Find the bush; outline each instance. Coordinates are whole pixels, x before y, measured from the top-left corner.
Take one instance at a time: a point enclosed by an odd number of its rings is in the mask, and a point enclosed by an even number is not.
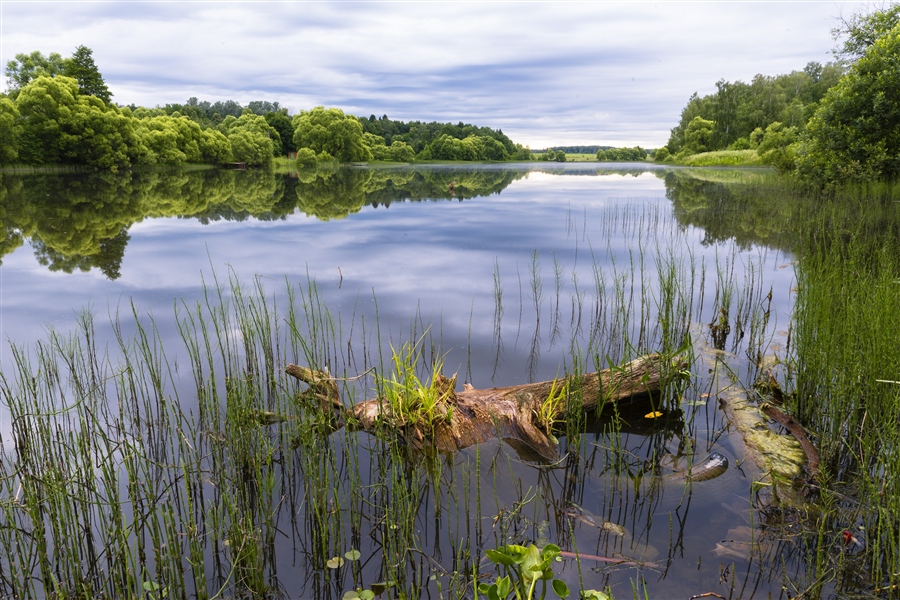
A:
[[[296,157],[297,166],[300,168],[308,168],[316,165],[317,160],[316,153],[310,148],[302,148],[297,150]]]

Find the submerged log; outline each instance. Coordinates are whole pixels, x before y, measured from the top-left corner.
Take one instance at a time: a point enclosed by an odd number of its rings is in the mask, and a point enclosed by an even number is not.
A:
[[[555,403],[548,415],[547,399],[565,390],[579,390],[582,411],[593,411],[607,404],[640,399],[658,392],[667,378],[685,367],[687,363],[679,357],[673,361],[654,353],[636,359],[624,365],[578,377],[497,388],[477,389],[467,384],[462,391],[456,391],[456,377],[448,378],[439,375],[434,383],[441,399],[441,416],[429,424],[399,422],[383,398],[375,398],[347,407],[341,403],[335,382],[328,374],[295,365],[287,366],[284,372],[310,385],[304,397],[316,402],[321,410],[331,412],[335,429],[345,424],[349,427],[375,432],[385,424],[400,431],[411,446],[422,448],[428,446],[442,452],[452,452],[499,437],[510,443],[519,450],[530,451],[547,460],[558,459],[556,442],[547,423],[562,416],[566,409],[566,402]]]

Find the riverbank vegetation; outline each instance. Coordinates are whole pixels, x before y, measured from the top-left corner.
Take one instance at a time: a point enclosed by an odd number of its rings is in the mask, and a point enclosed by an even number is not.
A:
[[[10,93],[0,96],[0,166],[75,165],[112,171],[137,165],[169,165],[242,163],[249,166],[270,166],[275,156],[293,155],[300,166],[331,162],[349,163],[373,160],[403,162],[418,160],[485,161],[531,160],[530,149],[514,142],[501,131],[465,124],[405,122],[373,117],[361,119],[335,108],[315,107],[292,116],[276,102],[254,101],[244,107],[233,101],[211,103],[192,98],[185,103],[152,108],[115,105],[89,48],[82,46],[67,60],[56,54],[45,56],[38,51],[18,55],[5,66]]]
[[[418,383],[433,382],[444,354],[436,329],[417,314],[408,333],[382,340],[378,322],[362,319],[351,325],[319,302],[315,282],[290,286],[285,301],[264,292],[261,281],[212,285],[199,303],[176,306],[180,348],[167,347],[153,321],[137,311],[115,316],[112,354],[98,344],[97,326],[86,314],[74,336],[54,332],[31,348],[13,346],[15,367],[0,380],[0,392],[11,413],[11,442],[5,447],[2,509],[10,526],[0,538],[5,553],[0,588],[9,595],[41,597],[50,587],[58,593],[150,597],[148,591],[202,597],[273,594],[296,575],[285,577],[278,553],[299,552],[305,595],[319,598],[393,586],[392,597],[440,590],[448,598],[471,598],[480,577],[493,568],[483,559],[486,549],[553,542],[572,554],[576,522],[567,503],[633,488],[653,496],[647,459],[632,455],[620,434],[691,440],[689,413],[717,395],[706,379],[707,360],[750,360],[726,378],[733,393],[737,378],[777,384],[786,410],[806,425],[821,453],[820,476],[800,481],[809,497],[801,505],[759,503],[752,517],[766,519],[746,555],[760,560],[760,573],[810,597],[890,594],[900,568],[900,490],[894,449],[900,434],[890,417],[900,412],[899,362],[893,336],[900,315],[900,188],[890,185],[849,186],[829,193],[810,193],[773,172],[661,171],[677,219],[664,227],[656,209],[619,208],[610,230],[623,224],[632,239],[675,247],[672,236],[698,226],[708,232],[704,243],[756,244],[791,252],[798,260],[796,309],[776,363],[766,323],[776,315],[755,263],[698,265],[691,255],[636,256],[622,267],[593,265],[595,282],[573,293],[573,326],[579,341],[558,378],[617,363],[649,349],[685,350],[686,339],[694,340],[689,388],[669,389],[660,404],[636,415],[619,415],[586,437],[582,420],[543,425],[570,454],[540,475],[565,470],[560,498],[540,486],[551,486],[545,479],[533,488],[514,487],[523,467],[507,465],[487,446],[454,459],[409,449],[417,443],[400,443],[391,424],[367,433],[332,432],[329,415],[301,385],[284,376],[283,365],[296,361],[337,378],[334,381],[346,403],[370,397],[380,387],[419,390]],[[201,214],[208,198],[235,193],[233,212],[255,200],[238,198],[237,188],[198,185],[198,180],[228,176],[233,187],[235,172],[201,171],[182,181],[147,173],[176,204],[178,188]],[[537,253],[519,301],[560,316],[559,282],[570,277],[555,260],[551,280],[543,282]],[[325,214],[349,189],[372,189],[379,170],[346,169],[341,177],[370,177],[362,182],[309,181],[310,190],[332,188],[318,200],[313,192],[296,195]],[[647,542],[601,530],[613,548],[577,548],[585,567],[582,587],[602,587],[586,566],[592,555],[632,556]],[[241,173],[274,219],[285,195],[260,179],[264,171]],[[495,319],[512,310],[499,272],[495,275]],[[428,185],[409,171],[406,184],[399,169],[384,190]],[[632,597],[620,573],[604,580],[615,587],[615,597]],[[632,564],[639,581],[666,558]],[[578,457],[586,447],[607,470],[601,475]],[[110,191],[110,202],[141,185],[133,179]],[[669,577],[685,565],[674,550],[666,560],[674,561]],[[700,315],[703,295],[715,299],[711,313]],[[625,498],[620,509],[639,511],[644,504]],[[666,580],[645,580],[650,598]],[[43,200],[47,191],[36,184],[22,187]],[[559,567],[571,588],[577,580],[570,567]],[[446,184],[446,173],[436,168],[434,190]],[[472,177],[495,177],[495,170],[473,171]],[[585,488],[589,471],[602,488]],[[75,206],[94,196],[84,189]],[[450,174],[462,186],[464,173]]]
[[[716,93],[701,97],[695,93],[689,100],[665,147],[656,151],[655,160],[680,164],[708,164],[725,155],[713,154],[722,151],[755,151],[762,162],[797,177],[807,185],[830,188],[845,182],[870,182],[896,178],[900,173],[897,158],[900,146],[896,133],[900,126],[900,34],[900,4],[866,14],[856,14],[832,32],[845,41],[835,52],[838,60],[825,64],[810,62],[803,70],[773,77],[758,75],[750,83],[718,81]]]

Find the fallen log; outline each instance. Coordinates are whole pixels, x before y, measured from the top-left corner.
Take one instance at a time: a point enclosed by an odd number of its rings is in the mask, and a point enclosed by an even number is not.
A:
[[[788,430],[799,443],[807,458],[807,463],[809,471],[810,479],[817,479],[820,461],[818,452],[808,437],[805,430],[799,422],[776,407],[768,403],[764,403],[760,405],[760,411],[779,423]]]
[[[286,366],[285,372],[307,384],[309,388],[302,395],[305,400],[317,403],[319,409],[333,414],[332,424],[336,428],[344,426],[375,432],[386,425],[401,434],[411,446],[419,448],[430,447],[442,452],[452,452],[498,437],[503,439],[519,450],[529,451],[546,460],[557,460],[556,438],[552,436],[552,424],[571,407],[568,397],[580,398],[580,411],[593,411],[608,404],[641,399],[659,392],[668,379],[678,375],[687,365],[683,358],[667,359],[654,352],[620,366],[576,377],[571,376],[555,380],[497,388],[477,389],[466,383],[462,391],[456,391],[456,376],[449,378],[437,375],[433,383],[441,399],[440,416],[429,423],[407,423],[393,413],[385,398],[371,399],[346,407],[341,401],[335,380],[326,373],[295,365]]]

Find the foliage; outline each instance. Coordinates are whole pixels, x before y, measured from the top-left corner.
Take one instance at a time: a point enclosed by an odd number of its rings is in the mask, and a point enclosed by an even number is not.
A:
[[[691,120],[685,131],[684,140],[684,144],[679,154],[689,155],[704,152],[711,150],[710,145],[715,122],[705,119],[698,115]]]
[[[0,96],[0,164],[6,164],[15,162],[18,157],[18,144],[22,128],[19,122],[19,113],[14,103],[8,98],[4,96]]]
[[[180,165],[186,163],[205,163],[218,164],[229,162],[232,158],[231,146],[227,138],[221,132],[214,130],[202,130],[197,123],[183,116],[174,117],[165,115],[160,115],[138,120],[138,132],[146,151],[140,162],[151,164],[159,164]]]
[[[256,114],[245,108],[240,117],[227,116],[218,126],[218,130],[226,136],[232,147],[232,154],[235,161],[242,162],[252,166],[270,166],[276,150],[276,142],[280,151],[281,141],[277,131],[269,125],[266,119],[262,116]]]
[[[277,150],[279,155],[287,155],[297,150],[293,140],[293,124],[291,119],[288,115],[286,109],[278,110],[264,113],[264,117],[269,126],[273,128],[278,134],[280,142],[280,146]],[[263,104],[251,102],[248,106],[255,114],[261,114],[252,108],[254,104]]]
[[[598,161],[628,162],[635,161],[645,161],[648,156],[646,151],[638,145],[632,148],[621,147],[623,148],[615,148],[601,149],[596,151],[596,156]]]
[[[344,114],[342,110],[335,108],[326,109],[321,106],[306,111],[302,111],[293,118],[294,132],[293,140],[297,148],[310,148],[318,155],[324,153],[343,163],[368,161],[372,159],[372,153],[364,142],[363,129],[356,117]]]
[[[316,154],[311,148],[302,148],[296,151],[296,161],[299,168],[306,168],[315,166],[316,162]]]
[[[413,149],[414,153],[418,155],[431,143],[444,135],[448,135],[459,140],[463,140],[471,136],[492,138],[502,144],[507,155],[512,156],[519,153],[517,160],[524,160],[524,148],[520,153],[519,148],[500,130],[494,130],[487,127],[480,127],[460,122],[456,124],[432,122],[426,123],[415,121],[404,122],[390,119],[384,114],[380,119],[371,114],[369,118],[359,118],[365,132],[383,138],[386,146],[391,147],[394,141],[401,141],[410,145]]]
[[[391,427],[412,427],[427,435],[433,434],[435,425],[443,421],[449,421],[452,416],[452,408],[447,401],[452,391],[443,388],[440,384],[440,377],[443,364],[441,360],[437,360],[432,366],[431,380],[427,383],[422,382],[416,372],[418,364],[422,358],[424,336],[415,343],[404,343],[399,351],[392,348],[392,370],[388,376],[376,375],[376,385],[386,404],[390,407]]]
[[[463,139],[459,139],[447,134],[443,134],[431,143],[416,157],[421,160],[486,161],[486,160],[501,161],[509,159],[509,155],[502,143],[489,136],[471,135]]]
[[[879,40],[850,68],[848,73],[826,96],[808,126],[808,139],[801,144],[798,150],[797,167],[801,178],[817,185],[832,185],[844,181],[865,181],[897,177],[900,173],[900,63],[897,59],[900,54],[900,25]]]
[[[666,162],[676,162],[681,165],[698,167],[705,166],[760,166],[763,164],[762,160],[755,150],[719,150],[721,151],[705,152],[687,156],[671,157]]]
[[[545,151],[553,150],[554,151],[562,151],[568,154],[595,154],[600,150],[608,150],[612,148],[611,146],[591,145],[571,145],[567,146],[553,146],[546,149]]]
[[[826,91],[838,81],[845,70],[840,63],[822,64],[810,61],[803,70],[776,76],[757,75],[749,82],[720,80],[716,85],[716,92],[706,96],[692,95],[682,112],[679,124],[672,130],[666,146],[669,153],[683,155],[700,151],[690,145],[701,142],[706,151],[730,149],[750,149],[748,142],[751,133],[758,128],[762,131],[770,124],[777,121],[788,127],[796,127],[802,133],[809,118],[813,114]],[[701,140],[696,138],[697,126],[690,132],[691,123],[698,117],[713,124],[710,131],[705,125]]]
[[[535,415],[538,424],[549,436],[553,436],[552,429],[558,418],[565,410],[569,395],[569,380],[561,381],[555,378],[551,383],[550,390]]]
[[[891,32],[900,21],[900,5],[896,4],[868,14],[853,14],[849,20],[841,19],[841,25],[831,31],[836,40],[846,37],[842,46],[839,50],[835,50],[836,55],[843,58],[853,60],[859,59],[877,40]]]
[[[774,167],[780,172],[786,173],[791,172],[795,169],[796,152],[799,145],[799,130],[795,127],[787,127],[778,121],[768,126],[760,141],[756,150],[763,162]]]
[[[65,72],[65,61],[59,53],[53,53],[45,57],[40,51],[35,51],[30,54],[20,53],[16,55],[14,59],[7,62],[5,72],[7,79],[7,85],[10,90],[16,91],[24,87],[39,76],[54,77]]]
[[[556,151],[552,150],[548,150],[540,156],[540,160],[545,161],[566,162],[566,153],[561,150]]]
[[[41,75],[20,91],[16,104],[22,118],[23,129],[20,140],[19,157],[27,163],[61,163],[90,164],[103,168],[112,169],[130,164],[139,152],[133,121],[116,107],[106,104],[97,97],[80,95],[77,80],[62,76],[52,78]]]
[[[64,74],[77,80],[81,94],[94,96],[106,103],[110,103],[111,95],[99,70],[94,62],[91,49],[81,45],[76,50],[71,57],[65,61]]]
[[[40,51],[35,51],[30,54],[19,53],[14,59],[7,62],[5,73],[7,77],[7,84],[14,97],[18,95],[18,91],[39,77],[54,77],[62,75],[73,78],[78,82],[80,93],[97,97],[105,103],[109,103],[111,95],[92,57],[92,50],[82,45],[75,50],[71,57],[64,59],[57,52],[45,57]]]
[[[498,600],[512,598],[519,600],[530,600],[535,597],[535,589],[539,580],[543,583],[540,598],[546,597],[548,580],[557,597],[566,598],[570,594],[568,586],[561,579],[555,579],[552,564],[560,556],[560,548],[553,544],[547,544],[541,550],[534,544],[523,546],[511,544],[492,550],[485,550],[489,559],[503,568],[505,575],[491,584],[483,583],[477,585],[479,593],[486,595],[489,600]]]
[[[386,146],[384,138],[368,132],[364,134],[364,142],[372,152],[374,160],[384,161],[405,162],[412,162],[416,159],[414,149],[405,142],[398,140],[394,140],[390,146]]]

